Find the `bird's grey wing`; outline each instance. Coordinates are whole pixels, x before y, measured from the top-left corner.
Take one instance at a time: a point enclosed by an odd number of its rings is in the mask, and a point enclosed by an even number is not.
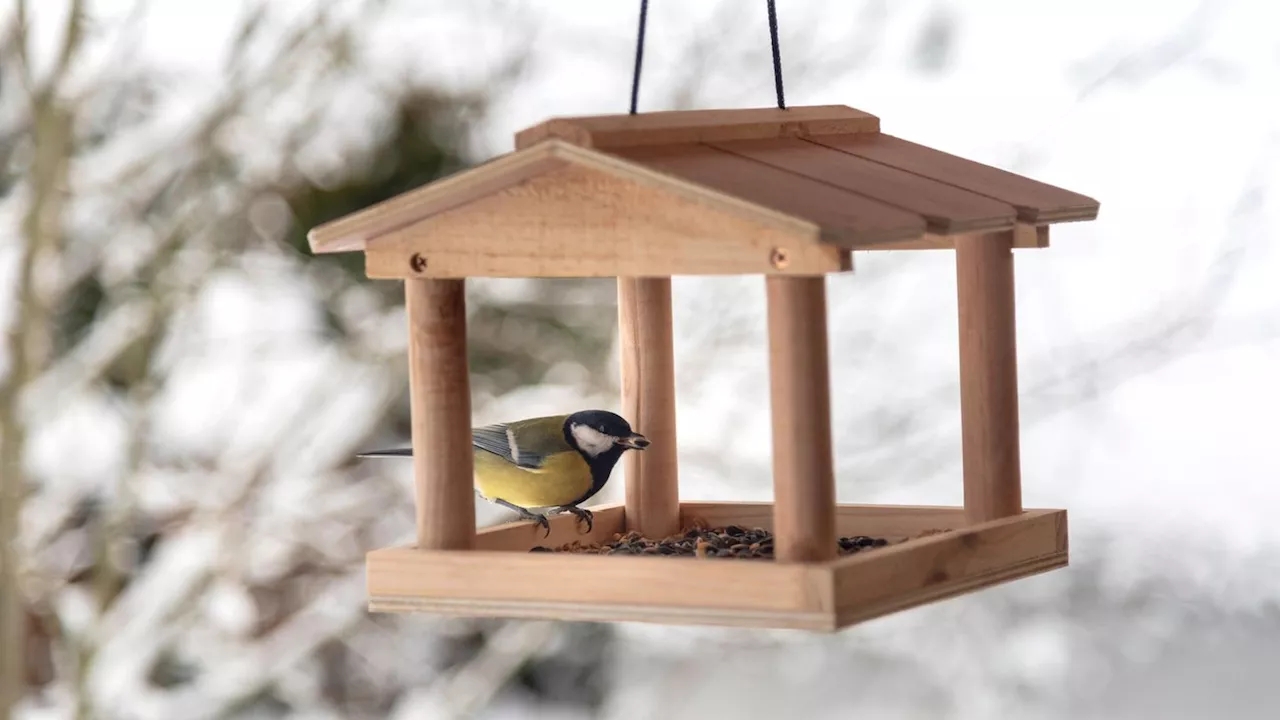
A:
[[[521,448],[513,439],[513,434],[509,425],[503,423],[474,428],[472,432],[473,446],[493,454],[520,467],[533,470],[541,468],[547,456],[534,451]]]

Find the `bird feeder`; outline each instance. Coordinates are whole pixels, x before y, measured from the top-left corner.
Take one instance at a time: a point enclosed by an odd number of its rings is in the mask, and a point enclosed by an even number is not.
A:
[[[314,253],[364,252],[368,277],[405,280],[417,535],[414,545],[374,550],[366,558],[371,611],[836,630],[861,621],[1068,565],[1067,511],[1025,508],[1021,500],[1013,248],[1047,248],[1052,223],[1095,220],[1100,204],[1091,198],[882,133],[878,117],[842,105],[652,113],[553,119],[516,133],[515,151],[318,227],[308,234]],[[620,313],[622,414],[653,442],[647,451],[627,453],[625,503],[597,508],[590,533],[569,514],[551,517],[550,536],[527,520],[476,531],[464,285],[468,277],[616,277]],[[825,276],[852,271],[854,251],[954,250],[957,267],[964,507],[837,505],[831,431]],[[772,412],[773,503],[679,501],[672,325],[671,276],[761,274],[766,288],[770,392],[759,401]],[[765,528],[774,534],[774,560],[529,552],[536,545],[603,542],[631,529],[656,540],[697,523]],[[890,545],[838,558],[836,538],[856,534],[889,538]]]

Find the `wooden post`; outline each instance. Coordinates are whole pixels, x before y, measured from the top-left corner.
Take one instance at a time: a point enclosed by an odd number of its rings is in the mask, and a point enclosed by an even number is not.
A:
[[[467,347],[465,285],[462,279],[405,279],[406,305],[409,330],[408,352],[411,401],[412,438],[418,548],[441,550],[472,549],[476,534],[471,427],[471,405]]]
[[[624,455],[626,474],[625,516],[627,528],[656,540],[680,531],[678,484],[671,278],[640,278],[618,277],[619,326],[621,337],[621,381],[623,414],[636,430],[652,442],[644,451],[630,451]]]
[[[956,240],[957,283],[958,294],[964,501],[968,522],[978,523],[1019,514],[1022,510],[1021,497],[1014,277],[1011,231],[959,236]]]
[[[767,276],[767,291],[773,447],[775,556],[779,561],[812,562],[830,560],[836,556],[835,489],[831,420],[825,277]]]

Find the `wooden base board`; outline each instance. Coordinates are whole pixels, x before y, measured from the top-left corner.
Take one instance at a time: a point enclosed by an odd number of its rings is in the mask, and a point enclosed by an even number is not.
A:
[[[527,552],[533,545],[556,546],[578,539],[585,544],[607,540],[626,527],[623,506],[597,507],[594,531],[584,535],[572,515],[552,518],[552,536],[524,521],[481,530],[475,551],[423,551],[412,548],[387,548],[367,554],[367,580],[371,612],[423,612],[457,616],[641,622],[835,631],[867,620],[1068,565],[1067,512],[1061,509],[1027,510],[1019,516],[968,526],[962,508],[938,507],[839,505],[836,530],[841,536],[864,535],[890,538],[892,545],[824,563],[796,564],[767,561]],[[768,503],[681,503],[682,527],[700,520],[714,526],[729,524],[770,529],[772,505]]]

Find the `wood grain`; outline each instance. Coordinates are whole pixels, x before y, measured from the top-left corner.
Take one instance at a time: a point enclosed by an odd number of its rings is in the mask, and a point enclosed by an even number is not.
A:
[[[670,278],[619,277],[617,281],[621,364],[622,411],[634,429],[647,437],[652,444],[643,451],[629,451],[623,456],[626,472],[626,523],[629,530],[636,530],[648,537],[661,538],[679,531],[677,437],[671,282]]]
[[[1098,200],[1007,171],[904,140],[894,136],[880,133],[842,136],[814,137],[812,141],[850,154],[909,172],[1008,203],[1017,210],[1018,220],[1032,224],[1043,224],[1096,219],[1099,209]]]
[[[563,514],[548,517],[551,533],[544,536],[545,529],[529,521],[518,520],[480,529],[476,535],[475,550],[494,551],[527,552],[534,546],[557,547],[576,541],[586,545],[611,541],[614,534],[626,532],[624,507],[621,503],[587,507],[594,513],[593,526],[591,532],[584,532],[585,528],[573,515]]]
[[[922,216],[929,232],[943,235],[984,230],[1012,228],[1017,211],[1009,204],[913,173],[904,171],[798,138],[706,143],[715,148],[811,179],[819,181]]]
[[[482,529],[477,534],[476,549],[527,552],[534,546],[555,547],[576,541],[585,545],[612,540],[614,534],[629,530],[624,504],[608,504],[591,508],[595,514],[594,529],[586,534],[571,516],[563,515],[550,517],[551,535],[545,538],[543,529],[528,521],[515,521]],[[898,540],[928,532],[958,529],[968,525],[963,508],[944,506],[920,506],[843,504],[836,507],[836,531],[839,536],[863,535]],[[679,504],[679,521],[676,532],[687,530],[699,522],[711,527],[731,525],[774,530],[773,502],[685,502]],[[651,539],[659,539],[672,533],[644,534]]]
[[[783,562],[811,562],[831,559],[835,554],[835,486],[830,414],[830,394],[825,277],[798,278],[767,277],[767,322],[769,338],[774,486],[774,524],[776,557]]]
[[[509,552],[465,551],[426,551],[409,548],[381,549],[368,554],[367,571],[370,609],[376,612],[423,612],[466,617],[507,617],[785,628],[831,631],[863,621],[1066,565],[1069,559],[1066,511],[1036,509],[1008,518],[955,529],[830,561],[809,564],[741,560],[528,553],[516,542]],[[912,535],[965,519],[962,507],[842,506],[842,516],[862,520],[851,534]],[[767,503],[687,503],[681,507],[686,517],[710,515],[750,525]],[[599,509],[600,521],[619,524],[618,506]],[[480,534],[516,539],[506,528]],[[561,521],[572,518],[554,518],[553,533]]]
[[[1068,562],[1067,515],[1065,510],[1039,510],[918,539],[869,552],[860,553],[833,563],[837,611],[836,625],[841,627],[1065,566]]]
[[[741,219],[816,239],[817,231],[813,224],[679,178],[643,167],[606,153],[577,147],[558,140],[551,140],[525,150],[505,155],[406,192],[360,211],[313,228],[308,235],[312,250],[317,253],[341,252],[366,249],[372,240],[449,210],[461,207],[565,167],[572,166],[665,192],[713,210],[736,215]],[[594,202],[594,198],[586,197],[585,202]]]
[[[547,146],[530,153],[508,155],[441,179],[370,206],[354,213],[317,226],[308,232],[308,242],[312,251],[317,254],[363,251],[370,240],[411,224],[423,218],[460,206],[565,165],[555,146]]]
[[[465,549],[473,547],[476,535],[471,427],[471,404],[467,349],[465,286],[462,280],[413,279],[405,282],[411,410],[411,424],[418,547],[425,549]]]
[[[880,243],[855,247],[855,251],[878,251],[955,249],[958,238],[969,236],[990,236],[987,231],[976,233],[964,233],[953,235],[942,235],[927,233],[921,239],[886,243]],[[1049,226],[1045,225],[1036,226],[1018,222],[1014,224],[1012,248],[1017,249],[1041,249],[1049,247]]]
[[[956,255],[960,353],[960,387],[965,507],[971,522],[982,522],[1012,515],[1021,511],[1019,426],[1014,277],[1014,262],[1011,250],[1012,233],[1006,232],[957,239]]]
[[[861,535],[897,540],[915,536],[927,531],[950,530],[964,527],[968,524],[962,508],[943,506],[911,506],[842,504],[835,507],[835,532],[840,538]],[[682,529],[692,528],[697,521],[712,527],[721,527],[732,524],[752,528],[758,527],[774,531],[774,504],[770,502],[684,502],[680,505]]]
[[[864,244],[919,238],[926,230],[925,221],[919,215],[837,187],[706,145],[690,144],[639,147],[616,150],[614,154],[625,159],[821,226],[824,241],[848,247]]]
[[[762,108],[672,111],[594,116],[554,118],[517,132],[514,146],[519,150],[553,138],[584,147],[611,149],[647,145],[761,138],[804,137],[880,131],[879,118],[843,105],[799,106],[786,109]]]
[[[666,625],[684,625],[817,631],[828,632],[835,630],[835,614],[822,611],[796,610],[777,611],[680,604],[638,604],[574,602],[541,602],[502,599],[464,600],[409,596],[372,595],[368,603],[368,610],[379,613],[405,613],[418,612],[450,617],[470,618],[545,619],[576,622],[637,622]]]
[[[875,131],[851,130],[841,123],[859,124],[872,117],[845,107],[827,120],[821,113],[807,120],[799,108],[785,111],[787,120],[754,120],[748,111],[739,125],[719,123],[717,111],[697,111],[683,118],[637,120],[630,115],[577,119],[565,126],[566,140],[551,134],[518,150],[311,229],[308,242],[315,253],[370,250],[370,277],[408,278],[407,259],[388,248],[373,254],[371,242],[436,216],[493,197],[571,165],[670,193],[698,206],[730,214],[804,240],[833,242],[847,249],[906,249],[938,247],[939,239],[927,237],[995,229],[1005,218],[1003,206],[1013,206],[1018,222],[1031,226],[1096,218],[1100,204],[1092,198]],[[624,141],[604,152],[574,145],[595,131],[587,130],[598,119],[606,136],[617,123],[622,137],[634,132],[645,138],[639,145]],[[451,255],[474,255],[463,238],[450,238],[454,245],[436,249]],[[473,231],[480,235],[513,222],[486,223],[476,216]],[[525,224],[547,220],[516,204],[513,208]],[[441,271],[429,262],[426,277],[462,277],[458,271]],[[628,129],[632,123],[656,123],[661,130]],[[500,276],[520,276],[505,266],[493,271]],[[508,212],[506,205],[489,203],[489,212]],[[585,207],[597,202],[595,195],[580,198]],[[1031,247],[1030,240],[1019,236],[1018,247]],[[607,204],[614,200],[607,193],[597,200]],[[793,266],[794,274],[810,274]]]
[[[848,250],[819,242],[820,229],[815,225],[729,198],[721,202],[708,191],[684,182],[687,192],[667,177],[646,183],[575,163],[568,165],[370,240],[367,251],[366,275],[376,278],[423,277],[589,277],[814,273],[839,272],[852,268]],[[788,250],[790,262],[785,268],[775,268],[770,259],[777,248]],[[421,272],[412,271],[410,259],[417,252],[426,262]]]
[[[418,609],[447,612],[450,604],[468,616],[505,615],[523,608],[521,616],[559,617],[563,611],[582,617],[585,608],[594,608],[612,619],[668,622],[691,616],[704,623],[755,624],[763,618],[793,626],[810,626],[834,615],[831,572],[821,567],[767,562],[718,562],[689,558],[469,551],[465,552],[427,552],[406,548],[376,550],[367,555],[367,587],[375,607],[416,600]]]

